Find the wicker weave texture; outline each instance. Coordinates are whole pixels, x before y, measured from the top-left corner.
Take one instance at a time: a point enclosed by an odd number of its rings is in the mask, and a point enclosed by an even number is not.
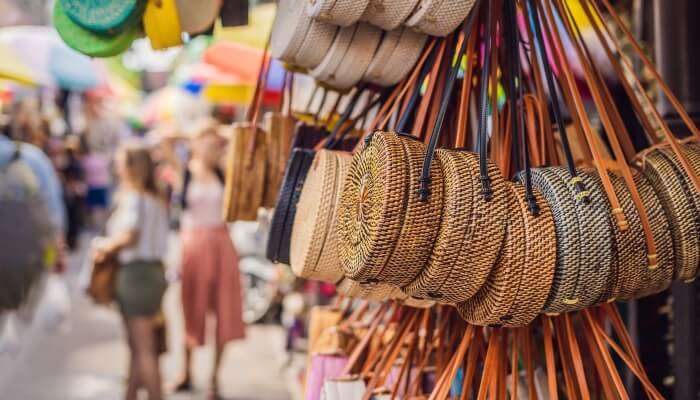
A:
[[[416,31],[435,36],[445,36],[452,32],[464,21],[475,4],[475,0],[420,0],[413,14],[406,20],[405,25],[410,27]]]
[[[480,184],[478,176],[478,154],[460,151],[438,149],[436,153],[436,162],[440,163],[444,177],[444,203],[439,232],[429,260],[425,268],[412,283],[405,287],[404,291],[411,296],[434,299],[446,303],[454,303],[467,300],[481,288],[496,262],[503,242],[508,212],[507,196],[502,185],[495,187],[494,200],[486,202],[480,192]],[[500,173],[495,165],[489,163],[489,175],[495,179],[499,179]]]
[[[296,54],[303,43],[309,28],[313,20],[304,13],[304,0],[279,0],[276,15],[273,24],[270,42],[270,50],[273,57],[285,62],[294,63]]]
[[[543,195],[552,212],[555,226],[556,246],[556,266],[551,289],[543,310],[548,313],[556,313],[568,311],[571,306],[567,304],[566,299],[576,299],[579,295],[578,275],[582,259],[582,249],[580,227],[574,198],[570,193],[567,187],[567,183],[560,178],[553,168],[534,168],[532,172],[532,182],[537,191]]]
[[[700,232],[696,223],[697,214],[691,201],[687,194],[689,189],[683,179],[682,172],[677,169],[669,158],[665,156],[661,150],[654,149],[643,156],[640,161],[642,170],[654,189],[669,220],[673,244],[675,260],[674,275],[676,279],[685,280],[693,279],[696,275],[700,258]]]
[[[520,212],[512,184],[500,177],[500,179],[492,179],[492,187],[505,186],[504,195],[500,198],[507,201],[507,227],[505,239],[498,260],[482,288],[471,298],[457,305],[458,312],[463,319],[475,325],[502,325],[510,320],[512,316],[508,314],[517,300],[519,286],[522,279],[526,261],[526,241],[525,222]],[[495,195],[491,202],[496,201]]]
[[[390,31],[396,29],[405,22],[414,10],[419,0],[371,0],[360,20],[368,22],[385,30]]]
[[[225,186],[224,207],[225,221],[256,221],[258,209],[263,204],[266,164],[267,146],[266,133],[261,129],[248,123],[234,124],[231,130],[227,170]],[[252,147],[253,153],[249,152]]]
[[[350,167],[339,205],[338,217],[338,231],[339,239],[338,248],[341,264],[348,278],[364,282],[376,280],[386,264],[399,237],[403,217],[406,192],[409,182],[406,168],[407,163],[402,144],[396,134],[376,132],[365,149],[355,154]]]
[[[637,298],[660,292],[668,288],[672,282],[674,274],[674,252],[670,226],[668,218],[659,199],[649,181],[641,172],[635,169],[633,172],[634,180],[646,209],[650,224],[652,233],[657,250],[657,261],[658,267],[654,269],[645,268],[640,285],[639,289],[632,297]]]
[[[550,291],[556,265],[556,236],[552,212],[541,194],[535,191],[534,193],[540,213],[534,215],[529,211],[526,196],[525,187],[515,183],[514,190],[519,210],[525,224],[525,239],[526,243],[525,264],[515,301],[503,325],[511,327],[525,326],[534,320],[542,310]]]
[[[406,28],[401,28],[386,33],[365,74],[364,80],[383,86],[391,86],[397,83],[403,79],[412,71],[421,55],[421,50],[424,46],[427,39],[426,35],[418,33]]]
[[[294,55],[294,64],[300,67],[311,69],[315,68],[322,62],[333,42],[338,29],[336,26],[319,21],[312,20],[306,33],[303,41]]]
[[[304,184],[297,208],[292,234],[290,252],[291,267],[295,274],[304,278],[313,279],[330,283],[335,283],[343,277],[343,273],[337,254],[335,217],[339,193],[347,168],[341,168],[341,163],[348,164],[351,157],[349,154],[339,153],[328,150],[322,150],[317,152]]]
[[[579,303],[570,305],[572,309],[581,309],[598,303],[603,300],[604,295],[611,283],[615,265],[614,233],[609,227],[609,215],[611,211],[602,185],[598,179],[594,179],[589,173],[580,173],[581,177],[590,194],[588,203],[581,199],[575,201],[575,208],[580,226],[582,255],[580,268],[577,280],[581,289],[577,299]],[[554,168],[562,181],[568,180],[570,176],[566,168]],[[572,197],[577,195],[573,185],[569,184],[568,188]]]
[[[320,21],[343,27],[349,26],[359,21],[369,4],[370,0],[308,0],[306,7],[306,14]]]
[[[344,90],[351,88],[359,82],[363,77],[374,57],[375,52],[379,44],[382,37],[382,32],[377,28],[365,23],[361,23],[357,25],[355,33],[352,40],[336,70],[323,81],[334,88]]]

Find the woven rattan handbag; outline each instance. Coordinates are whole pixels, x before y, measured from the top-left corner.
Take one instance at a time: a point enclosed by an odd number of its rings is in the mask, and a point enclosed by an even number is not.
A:
[[[420,57],[421,51],[427,39],[426,35],[418,33],[406,28],[398,28],[385,34],[365,74],[363,80],[383,86],[392,86],[405,78],[414,67]]]
[[[304,184],[299,200],[291,238],[290,259],[292,269],[296,275],[304,278],[336,283],[344,276],[337,255],[337,240],[335,224],[336,204],[342,190],[342,185],[352,157],[348,154],[324,149],[317,152]]]
[[[291,267],[296,275],[304,278],[336,283],[343,278],[343,273],[337,253],[337,235],[336,220],[337,206],[352,157],[350,153],[330,150],[337,144],[342,143],[343,139],[353,128],[353,123],[348,123],[355,107],[363,93],[358,90],[350,101],[345,112],[336,124],[336,128],[325,142],[325,148],[317,152],[302,189],[292,230],[290,254]],[[362,118],[376,103],[370,102],[358,116]]]
[[[278,4],[275,20],[272,27],[270,48],[272,56],[282,61],[305,68],[314,68],[319,64],[329,49],[337,31],[337,27],[314,19],[307,15],[304,11],[306,0],[281,0]]]
[[[500,200],[505,206],[505,215],[506,232],[504,241],[496,262],[484,284],[472,297],[457,305],[458,311],[463,318],[472,324],[520,326],[530,323],[540,312],[549,292],[554,271],[554,257],[553,246],[542,244],[542,239],[555,242],[553,221],[547,206],[541,205],[532,185],[524,126],[520,117],[512,117],[511,121],[511,133],[521,140],[525,150],[523,179],[525,186],[521,187],[508,183],[501,183],[505,188]],[[506,71],[508,100],[511,113],[516,116],[521,112],[521,89],[516,86],[519,70],[519,56],[516,46],[511,46],[509,57],[510,70]],[[486,139],[485,118],[488,96],[489,69],[492,50],[487,50],[482,73],[481,102],[481,123],[479,127],[480,171],[484,170]],[[515,23],[516,12],[514,3],[505,17],[513,24],[505,29],[504,35],[509,44],[518,44],[520,39]],[[499,186],[499,179],[491,178],[492,185]],[[499,199],[495,192],[491,203]],[[489,18],[489,29],[492,29],[491,18]],[[489,5],[489,16],[493,11]]]
[[[417,6],[410,17],[406,20],[405,25],[419,32],[435,36],[445,36],[455,30],[465,19],[472,9],[476,1],[474,0],[420,0]]]
[[[267,258],[273,262],[278,262],[290,265],[290,258],[291,238],[296,214],[296,210],[306,177],[313,161],[316,151],[312,149],[317,146],[321,139],[326,138],[323,144],[328,145],[332,144],[338,148],[342,148],[344,144],[342,137],[336,137],[345,120],[349,118],[353,107],[349,107],[333,134],[327,135],[324,127],[314,125],[298,124],[297,130],[293,144],[292,154],[288,160],[272,219],[266,254]],[[359,92],[355,97],[355,102],[359,97]],[[350,133],[350,129],[344,133]]]
[[[267,162],[267,134],[257,124],[260,109],[267,78],[267,73],[272,60],[267,57],[263,57],[253,100],[246,116],[246,122],[236,123],[231,127],[229,144],[223,207],[223,213],[225,221],[245,220],[252,221],[257,219],[258,208],[263,204]]]
[[[318,20],[331,24],[346,27],[354,24],[359,21],[368,5],[371,0],[308,0],[306,3],[306,13],[310,16]]]
[[[363,14],[361,20],[372,24],[379,27],[384,30],[391,31],[400,27],[411,14],[418,3],[418,0],[370,0],[368,5]]]
[[[365,23],[361,23],[340,29],[327,53],[317,67],[310,71],[311,76],[335,89],[346,90],[357,84],[363,77],[373,59],[376,50],[382,37],[382,30]]]
[[[684,172],[669,154],[670,153],[657,148],[643,154],[640,159],[641,167],[645,175],[653,187],[669,219],[674,248],[675,262],[675,278],[686,281],[695,279],[698,272],[698,264],[700,260],[700,227],[697,223],[698,210],[693,200],[692,187]]]
[[[267,134],[268,150],[267,159],[264,200],[262,205],[267,208],[274,208],[284,173],[287,159],[290,155],[294,139],[296,121],[291,112],[293,84],[293,73],[289,73],[285,78],[285,83],[282,92],[283,94],[279,109],[273,112],[269,112],[265,114],[264,121],[265,130]],[[287,104],[286,109],[284,106],[285,100]]]

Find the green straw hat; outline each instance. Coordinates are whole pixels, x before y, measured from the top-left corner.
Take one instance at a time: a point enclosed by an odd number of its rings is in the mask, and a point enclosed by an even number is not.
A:
[[[146,2],[145,0],[56,0],[60,3],[64,13],[76,24],[85,29],[101,34],[113,35],[121,32],[127,30],[138,23],[144,10]]]
[[[140,29],[138,23],[132,26],[120,33],[115,35],[109,36],[97,34],[76,24],[72,19],[67,16],[62,6],[62,1],[56,1],[54,6],[53,23],[56,30],[67,45],[81,53],[94,57],[110,57],[121,53],[128,49],[133,41],[140,36]]]

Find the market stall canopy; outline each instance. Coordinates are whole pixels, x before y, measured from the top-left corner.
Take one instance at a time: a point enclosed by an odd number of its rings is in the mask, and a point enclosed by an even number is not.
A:
[[[84,91],[100,85],[100,76],[95,63],[99,62],[76,52],[63,43],[53,28],[45,26],[19,26],[17,27],[8,27],[0,29],[0,43],[12,49],[22,63],[26,65],[28,70],[40,85],[49,86],[58,86],[69,90]]]

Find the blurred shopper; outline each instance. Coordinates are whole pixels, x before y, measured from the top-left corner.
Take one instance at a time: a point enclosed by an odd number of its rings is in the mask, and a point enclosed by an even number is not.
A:
[[[242,318],[242,297],[237,255],[221,213],[224,189],[223,173],[219,165],[225,146],[223,139],[218,135],[216,122],[206,122],[198,129],[191,142],[191,158],[187,165],[182,185],[181,206],[183,211],[181,220],[182,258],[182,298],[186,330],[186,369],[184,377],[175,390],[182,391],[191,389],[191,356],[193,348],[204,344],[207,316],[212,313],[216,320],[215,339],[215,357],[210,398],[218,399],[218,378],[222,354],[228,342],[244,338],[244,326]]]
[[[89,210],[93,227],[101,227],[106,217],[110,201],[109,197],[111,184],[110,163],[108,155],[101,152],[89,150],[87,154],[83,157],[82,162],[85,175],[85,181],[87,185],[87,206]]]
[[[0,313],[18,308],[26,299],[29,291],[47,269],[63,270],[62,255],[64,222],[65,218],[60,183],[50,159],[38,148],[30,144],[12,140],[8,135],[9,131],[5,129],[4,134],[0,134],[0,253],[0,267],[2,274],[0,278]]]
[[[131,355],[128,385],[125,398],[129,400],[136,399],[139,388],[144,387],[148,393],[149,400],[158,400],[162,398],[158,356],[159,350],[154,321],[160,310],[162,298],[167,286],[162,260],[166,253],[168,229],[167,209],[164,201],[157,191],[154,176],[155,170],[148,149],[135,145],[124,145],[116,154],[115,165],[120,184],[116,199],[116,206],[107,223],[106,230],[107,236],[95,250],[94,256],[97,262],[117,254],[121,265],[116,276],[115,289],[116,299],[124,318]]]
[[[60,158],[59,169],[61,173],[63,184],[63,191],[67,217],[66,242],[69,249],[74,250],[77,248],[79,236],[84,227],[85,211],[85,207],[87,188],[85,181],[85,176],[82,163],[82,146],[79,136],[71,135],[66,138],[63,152]]]

